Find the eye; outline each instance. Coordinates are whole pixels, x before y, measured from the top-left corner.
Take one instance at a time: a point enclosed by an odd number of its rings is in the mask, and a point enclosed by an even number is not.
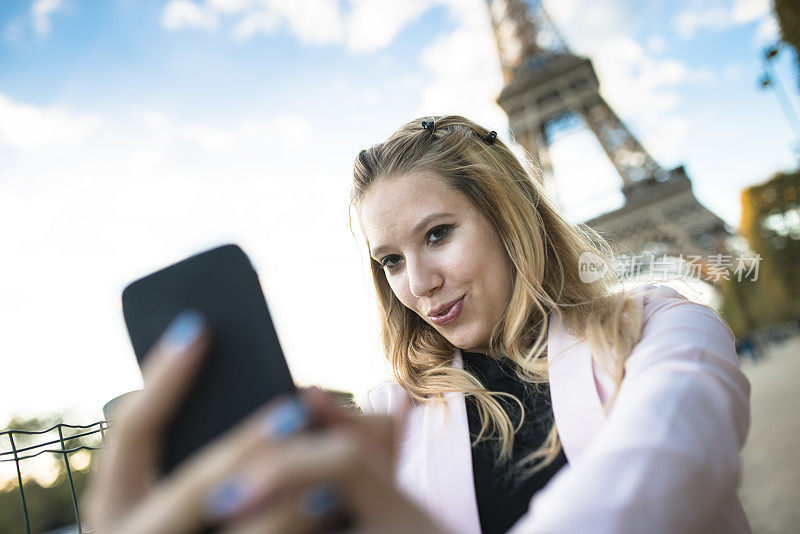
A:
[[[448,236],[452,229],[452,225],[440,225],[433,228],[428,232],[427,236],[427,240],[428,244],[435,244],[443,240]]]
[[[400,260],[400,257],[397,255],[389,255],[380,260],[381,266],[386,269],[390,270],[390,271],[396,268],[397,264]]]

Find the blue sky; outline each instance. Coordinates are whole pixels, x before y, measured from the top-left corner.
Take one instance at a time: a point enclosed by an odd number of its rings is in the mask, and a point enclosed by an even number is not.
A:
[[[482,0],[192,0],[154,1],[13,0],[0,3],[0,243],[4,258],[0,272],[0,416],[66,410],[75,421],[96,418],[104,401],[141,385],[121,317],[119,297],[126,282],[197,251],[227,241],[240,242],[258,267],[291,367],[298,381],[359,391],[386,374],[377,341],[377,327],[364,253],[348,231],[347,205],[351,162],[359,149],[378,141],[413,116],[458,112],[508,136],[506,117],[493,101],[503,86],[487,12]],[[734,226],[738,225],[740,189],[796,164],[791,133],[773,94],[758,89],[761,50],[777,36],[767,0],[732,0],[637,2],[630,0],[548,0],[544,4],[574,52],[592,57],[606,98],[652,154],[664,167],[686,164],[699,200]],[[552,149],[561,202],[572,221],[587,218],[620,205],[619,178],[590,134],[580,129],[560,138]],[[787,49],[777,60],[778,71],[798,110],[796,68]]]

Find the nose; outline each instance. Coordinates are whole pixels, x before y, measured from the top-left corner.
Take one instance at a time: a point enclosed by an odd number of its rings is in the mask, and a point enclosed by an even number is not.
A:
[[[406,258],[409,289],[411,294],[417,298],[430,295],[436,289],[441,286],[443,282],[443,277],[427,258]]]

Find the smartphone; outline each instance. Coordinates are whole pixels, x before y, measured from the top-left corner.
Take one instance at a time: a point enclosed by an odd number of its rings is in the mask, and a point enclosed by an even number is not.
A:
[[[161,473],[166,474],[205,444],[224,433],[254,410],[273,398],[296,390],[277,337],[257,275],[248,258],[241,248],[234,244],[227,244],[190,257],[133,282],[124,289],[122,299],[124,318],[137,359],[140,365],[173,318],[182,311],[192,309],[202,313],[211,337],[210,346],[199,375],[166,432]]]

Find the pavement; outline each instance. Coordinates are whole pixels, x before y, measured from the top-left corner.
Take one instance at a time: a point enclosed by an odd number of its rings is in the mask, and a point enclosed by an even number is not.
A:
[[[796,337],[780,344],[774,345],[768,350],[764,358],[756,362],[742,361],[741,368],[751,382],[751,424],[748,438],[742,453],[742,481],[739,493],[745,511],[755,534],[800,534],[800,337]]]

